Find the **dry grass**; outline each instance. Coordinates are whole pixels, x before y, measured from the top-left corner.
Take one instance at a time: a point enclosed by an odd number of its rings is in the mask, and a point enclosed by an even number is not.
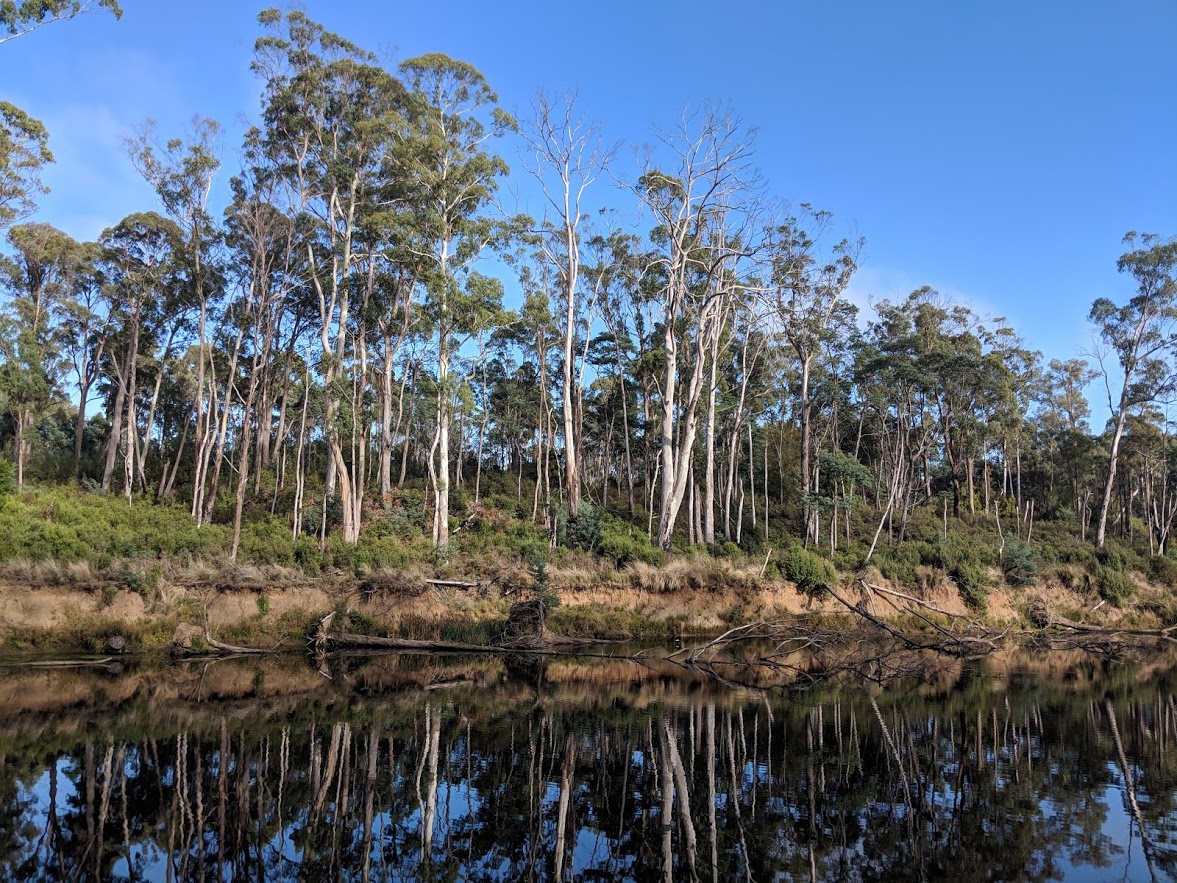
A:
[[[759,577],[759,567],[752,564],[738,564],[726,559],[721,559],[704,556],[685,556],[668,559],[664,564],[655,566],[642,562],[633,562],[625,569],[631,586],[640,590],[655,593],[672,593],[693,590],[720,591],[727,589],[755,590],[763,587],[767,582]]]
[[[96,576],[90,563],[85,561],[61,562],[54,560],[33,561],[22,559],[17,559],[0,564],[0,580],[34,586],[82,585],[95,582]]]
[[[578,557],[566,563],[562,562],[548,568],[550,586],[557,590],[574,590],[615,583],[620,579],[615,567],[602,560],[585,557]]]

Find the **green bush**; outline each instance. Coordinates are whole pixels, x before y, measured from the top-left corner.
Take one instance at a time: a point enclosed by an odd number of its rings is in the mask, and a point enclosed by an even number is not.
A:
[[[271,565],[292,566],[296,565],[295,542],[292,538],[290,526],[274,520],[268,520],[243,526],[239,555],[244,560],[255,563]]]
[[[634,561],[639,561],[654,565],[662,564],[663,553],[653,546],[644,532],[640,532],[613,519],[602,519],[601,538],[598,550],[603,557],[610,559],[619,567]]]
[[[9,461],[5,459],[0,459],[0,497],[11,495],[16,490],[15,471],[13,464]]]
[[[1012,586],[1024,586],[1031,585],[1036,582],[1040,566],[1037,552],[1029,545],[1016,539],[1008,538],[1002,554],[1001,567],[1006,580]]]
[[[591,502],[583,501],[579,504],[575,518],[567,518],[564,539],[566,545],[571,548],[592,551],[599,547],[602,537],[602,529],[600,515]]]
[[[811,595],[816,595],[831,587],[837,580],[836,572],[829,561],[799,546],[792,546],[783,558],[782,566],[785,577],[796,584],[801,591]]]
[[[1135,589],[1133,582],[1125,573],[1106,567],[1100,567],[1097,572],[1096,579],[1098,590],[1101,597],[1115,605],[1119,606],[1132,595]]]
[[[302,533],[293,543],[293,553],[295,565],[308,575],[318,574],[323,568],[323,557],[318,544],[314,538]]]
[[[1109,543],[1102,549],[1097,550],[1095,554],[1099,565],[1106,569],[1125,573],[1130,567],[1128,556],[1124,550]]]
[[[986,602],[988,585],[989,581],[985,569],[982,565],[971,562],[963,562],[954,566],[949,572],[949,576],[956,582],[962,597],[969,606],[979,609],[984,609]]]
[[[1177,562],[1166,556],[1154,556],[1149,563],[1148,575],[1151,581],[1172,588],[1177,586]]]

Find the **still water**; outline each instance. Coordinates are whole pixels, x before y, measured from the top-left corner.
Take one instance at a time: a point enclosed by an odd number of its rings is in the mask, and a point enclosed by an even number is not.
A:
[[[834,880],[1170,880],[1177,872],[1177,671],[1172,662],[1110,663],[1076,653],[1038,653],[972,663],[927,659],[908,677],[882,684],[854,679],[811,682],[738,665],[705,673],[656,659],[389,656],[334,659],[321,665],[298,659],[234,660],[167,667],[0,670],[0,877],[4,880]]]

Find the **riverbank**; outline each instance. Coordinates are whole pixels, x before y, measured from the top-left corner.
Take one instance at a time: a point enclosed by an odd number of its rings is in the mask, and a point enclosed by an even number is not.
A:
[[[340,627],[353,634],[491,645],[502,633],[511,606],[521,600],[542,599],[547,609],[546,627],[556,635],[576,639],[666,641],[711,637],[740,624],[762,621],[793,622],[803,618],[849,616],[847,604],[870,601],[866,609],[881,621],[910,623],[914,610],[935,610],[996,626],[1029,624],[1044,614],[1097,625],[1154,628],[1172,622],[1171,591],[1138,578],[1131,601],[1118,607],[1064,585],[1046,581],[1027,587],[995,587],[989,591],[983,612],[969,605],[950,579],[922,589],[892,584],[875,571],[846,576],[834,587],[842,601],[827,592],[807,592],[788,580],[762,578],[753,568],[717,559],[684,556],[670,559],[659,568],[638,563],[606,580],[592,573],[555,571],[543,584],[486,579],[436,580],[404,572],[359,578],[292,579],[288,572],[270,573],[258,568],[243,569],[237,582],[161,583],[150,588],[98,582],[61,585],[36,585],[0,581],[0,654],[10,657],[34,654],[105,653],[115,637],[125,640],[120,653],[152,653],[205,650],[208,638],[238,646],[299,651],[324,615],[335,610]],[[859,580],[919,599],[929,608],[878,590],[864,595]]]

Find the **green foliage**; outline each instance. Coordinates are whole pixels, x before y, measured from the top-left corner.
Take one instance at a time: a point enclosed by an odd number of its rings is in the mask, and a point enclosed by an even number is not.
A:
[[[48,134],[43,124],[8,102],[0,100],[0,229],[28,214],[35,208],[35,198],[47,191],[39,176],[43,166],[54,161],[48,146]],[[13,14],[5,8],[7,4],[0,2],[0,28],[16,33]]]
[[[743,606],[739,604],[735,604],[727,610],[721,615],[721,619],[728,625],[735,626],[744,621],[745,615]]]
[[[1100,596],[1104,599],[1118,606],[1122,605],[1135,591],[1135,586],[1130,577],[1123,572],[1107,567],[1101,566],[1096,573],[1096,582]]]
[[[1030,545],[1013,538],[1007,538],[1001,561],[1002,571],[1008,583],[1014,586],[1024,586],[1031,585],[1036,582],[1040,567],[1039,555]]]
[[[654,565],[662,564],[663,552],[653,546],[645,533],[611,518],[604,518],[601,527],[601,538],[598,549],[599,553],[619,567],[634,561],[639,561]]]
[[[782,569],[786,578],[796,584],[800,590],[810,595],[818,595],[836,583],[837,575],[831,563],[817,554],[795,545],[788,550],[783,558]]]
[[[122,12],[117,0],[98,0],[91,2],[84,0],[7,0],[0,4],[0,29],[10,35],[15,36],[23,34],[47,23],[72,19],[90,8],[103,8],[108,10],[117,18],[121,18]]]
[[[12,463],[5,459],[0,459],[0,497],[5,497],[11,495],[16,488],[15,469]]]
[[[1177,562],[1166,556],[1154,556],[1149,563],[1148,575],[1151,581],[1171,588],[1177,587]]]
[[[949,575],[956,583],[964,600],[971,606],[978,609],[984,609],[986,602],[989,581],[986,571],[981,565],[971,562],[962,562],[953,566],[949,571]]]
[[[347,630],[353,634],[367,636],[384,637],[385,633],[373,617],[365,612],[353,609],[346,613]]]
[[[539,542],[531,542],[522,548],[522,555],[541,593],[546,589],[548,583],[547,560],[547,546]]]
[[[1131,569],[1132,563],[1128,550],[1110,541],[1104,548],[1096,551],[1096,558],[1100,566],[1106,569],[1124,573]]]
[[[707,545],[708,552],[714,557],[719,558],[739,558],[743,556],[743,550],[735,543],[729,540],[725,540]]]
[[[600,516],[594,504],[584,499],[578,506],[576,518],[567,520],[565,536],[565,542],[568,547],[588,551],[594,551],[600,545],[602,537],[602,529]]]

